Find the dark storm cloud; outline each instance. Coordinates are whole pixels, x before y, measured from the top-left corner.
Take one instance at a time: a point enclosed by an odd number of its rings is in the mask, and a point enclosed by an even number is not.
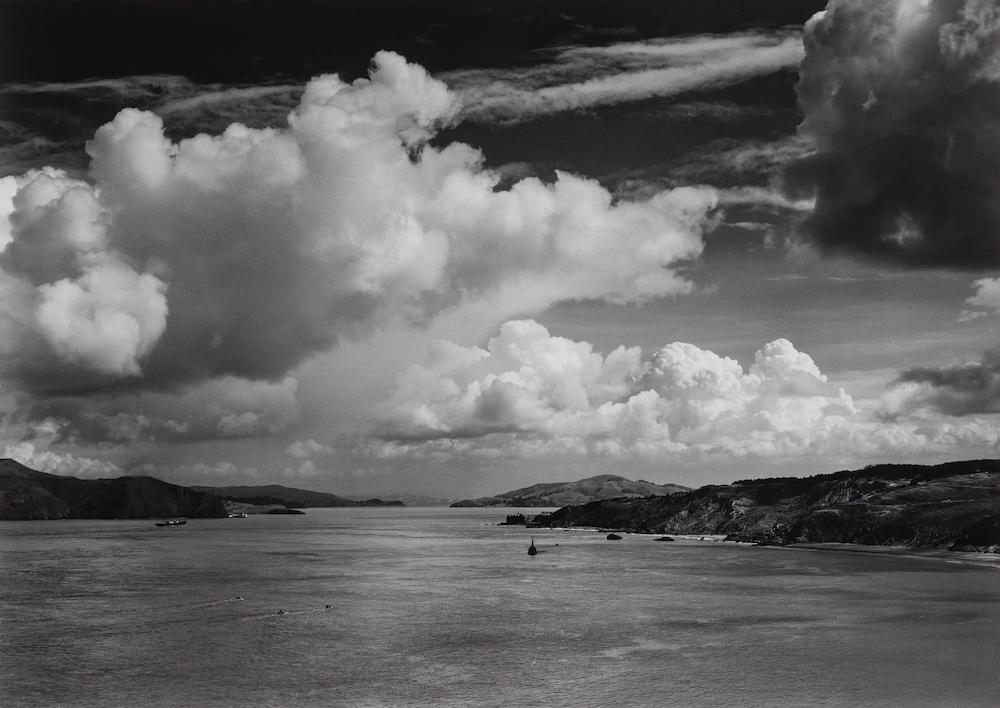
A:
[[[928,407],[943,413],[957,416],[1000,412],[1000,347],[987,350],[977,362],[941,367],[918,367],[905,370],[899,376],[896,383],[908,391],[899,412],[913,411],[919,408]]]
[[[94,444],[134,444],[144,442],[173,443],[268,436],[283,432],[299,420],[300,414],[296,401],[296,381],[290,377],[276,383],[222,377],[187,388],[180,392],[121,392],[83,396],[56,396],[28,401],[16,415],[16,421],[27,424],[30,430],[41,431],[55,443]]]
[[[804,38],[806,51],[796,92],[805,117],[799,133],[815,142],[815,153],[795,163],[786,173],[785,187],[795,197],[816,196],[815,211],[800,224],[799,236],[826,251],[853,253],[910,266],[948,266],[966,268],[993,268],[1000,265],[1000,30],[1000,10],[994,2],[983,0],[896,0],[876,3],[869,0],[831,0],[827,10],[806,23]]]

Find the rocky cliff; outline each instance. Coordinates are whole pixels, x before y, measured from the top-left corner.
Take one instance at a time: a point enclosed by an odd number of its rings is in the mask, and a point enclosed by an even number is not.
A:
[[[222,500],[212,495],[164,482],[151,477],[125,477],[91,480],[49,474],[33,470],[12,460],[2,459],[0,463],[0,520],[81,519],[126,519],[172,517],[226,517],[226,511]]]
[[[883,465],[804,478],[745,480],[730,485],[708,486],[667,496],[639,499],[613,499],[562,508],[545,520],[552,526],[587,526],[636,532],[690,534],[725,534],[729,540],[776,544],[835,542],[879,545],[946,546],[964,550],[996,550],[1000,543],[1000,460],[954,462],[937,466]]]
[[[583,504],[596,500],[620,497],[644,497],[669,495],[689,489],[679,485],[660,485],[640,480],[634,481],[615,475],[600,475],[572,482],[543,483],[505,493],[500,495],[460,501],[450,506],[457,507],[509,506],[516,507],[557,507]]]

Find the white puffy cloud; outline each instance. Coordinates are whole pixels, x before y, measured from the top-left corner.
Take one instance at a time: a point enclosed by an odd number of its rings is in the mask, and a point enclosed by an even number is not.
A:
[[[151,274],[139,274],[124,264],[112,259],[101,259],[87,266],[80,278],[73,280],[65,279],[38,287],[40,299],[36,313],[37,323],[54,350],[64,360],[104,373],[116,375],[140,375],[139,361],[149,353],[165,329],[167,312],[164,283]]]
[[[313,461],[309,459],[304,459],[299,462],[298,466],[294,467],[286,467],[282,473],[284,477],[292,479],[312,479],[319,476],[319,471]]]
[[[18,190],[18,180],[12,176],[7,176],[0,179],[0,249],[4,249],[12,239],[11,230],[11,225],[9,219],[14,210],[13,199]]]
[[[14,336],[29,350],[43,340],[50,346],[42,355],[44,366],[52,355],[66,364],[96,374],[117,377],[140,375],[140,362],[150,351],[165,330],[167,313],[166,286],[155,274],[137,272],[128,260],[109,246],[107,236],[108,216],[94,187],[52,170],[34,170],[19,178],[4,178],[8,199],[0,212],[6,212],[7,241],[0,262],[11,295],[6,307],[16,325]],[[24,282],[20,288],[12,279]]]
[[[691,286],[672,266],[700,255],[707,213],[717,204],[714,190],[689,187],[666,191],[635,201],[616,201],[595,181],[563,173],[551,184],[527,178],[502,191],[499,175],[483,169],[479,152],[463,143],[436,147],[427,143],[440,126],[454,120],[461,106],[456,94],[421,68],[388,51],[377,54],[370,78],[348,84],[331,75],[310,81],[285,127],[252,129],[235,123],[218,135],[203,134],[174,143],[165,136],[161,118],[149,112],[125,108],[88,143],[91,182],[78,181],[54,170],[35,171],[0,185],[0,221],[10,238],[0,258],[0,284],[8,293],[4,326],[18,331],[15,356],[6,357],[5,368],[34,392],[104,390],[126,379],[148,389],[189,385],[214,377],[278,380],[305,359],[396,315],[424,322],[448,307],[487,300],[509,313],[537,310],[564,299],[599,298],[624,303],[687,291]],[[232,434],[258,426],[253,417],[238,411],[221,425]]]
[[[530,320],[507,322],[484,349],[436,341],[425,364],[412,366],[399,377],[391,396],[376,408],[375,433],[354,447],[355,460],[394,465],[408,459],[426,462],[477,464],[499,459],[542,462],[568,458],[593,467],[595,458],[613,457],[631,465],[747,464],[758,471],[761,463],[789,465],[794,459],[856,465],[876,460],[997,454],[1000,446],[994,370],[983,364],[940,370],[907,371],[879,400],[859,403],[824,375],[811,357],[781,338],[762,346],[749,366],[688,343],[674,342],[645,358],[638,348],[619,347],[604,357],[589,344],[552,336],[543,326]]]
[[[122,475],[123,471],[113,463],[69,454],[61,454],[48,450],[37,449],[34,443],[27,441],[5,446],[3,457],[12,459],[33,469],[51,474],[89,479],[117,477]]]
[[[1000,278],[985,278],[974,281],[973,285],[976,289],[976,294],[966,299],[966,303],[982,310],[963,310],[960,315],[960,321],[969,321],[990,314],[982,309],[989,310],[995,313],[1000,313]]]
[[[290,444],[286,449],[286,454],[301,461],[317,455],[332,452],[332,447],[322,444],[311,438],[304,440],[297,440]]]
[[[484,350],[439,341],[431,350],[429,364],[411,366],[399,379],[391,397],[377,410],[384,445],[371,449],[378,455],[390,455],[418,449],[442,451],[442,445],[467,445],[465,452],[502,449],[651,454],[668,452],[725,450],[730,455],[810,452],[849,430],[860,413],[846,393],[830,385],[811,358],[781,338],[761,348],[748,372],[733,360],[685,343],[672,343],[644,361],[640,349],[619,347],[604,358],[587,343],[555,337],[535,321],[515,321],[505,324]]]
[[[564,111],[672,95],[730,85],[755,77],[795,68],[804,55],[801,39],[797,32],[783,31],[768,34],[755,32],[725,36],[702,36],[623,43],[605,47],[573,47],[560,52],[553,62],[534,67],[500,70],[473,69],[451,72],[442,76],[462,98],[462,119],[486,122],[512,122]]]

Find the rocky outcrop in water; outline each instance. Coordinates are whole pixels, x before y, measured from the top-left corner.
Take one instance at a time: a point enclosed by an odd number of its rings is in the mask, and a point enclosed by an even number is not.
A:
[[[711,486],[657,498],[604,500],[560,509],[546,519],[553,527],[584,526],[646,533],[725,534],[728,540],[775,544],[831,542],[935,547],[948,546],[969,551],[1000,547],[1000,460],[984,460],[949,463],[932,467],[913,465],[881,465],[813,477],[746,480],[729,485]]]
[[[126,519],[172,517],[226,517],[227,513],[223,501],[217,497],[150,477],[125,477],[91,480],[49,474],[33,470],[12,460],[4,459],[0,461],[0,520],[85,519]]]

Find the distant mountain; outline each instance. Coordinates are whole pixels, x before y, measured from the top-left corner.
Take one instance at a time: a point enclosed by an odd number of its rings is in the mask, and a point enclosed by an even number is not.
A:
[[[385,495],[380,494],[379,499],[388,502],[401,502],[408,507],[446,506],[450,505],[456,501],[454,498],[450,498],[402,493],[394,493]],[[346,498],[361,501],[364,498],[355,495],[351,495]]]
[[[664,496],[686,491],[690,488],[674,484],[660,485],[644,481],[632,481],[623,477],[614,475],[600,475],[573,482],[541,483],[495,496],[460,501],[450,505],[454,507],[480,507],[501,506],[524,507],[559,507],[582,504],[598,500],[622,497],[637,497]]]
[[[126,477],[92,480],[49,474],[33,470],[10,459],[0,459],[0,520],[81,519],[126,519],[172,517],[223,517],[227,515],[223,501],[215,496],[172,484],[150,477]]]
[[[293,508],[298,507],[348,507],[371,506],[405,506],[402,501],[384,501],[380,499],[371,499],[360,501],[350,499],[329,493],[291,488],[279,485],[264,485],[262,486],[238,486],[222,487],[192,486],[191,489],[215,495],[231,501],[261,506],[278,504]]]
[[[948,463],[935,466],[905,465],[880,465],[812,477],[745,480],[729,485],[707,486],[668,497],[652,499],[615,499],[562,508],[544,520],[553,527],[584,526],[638,532],[688,534],[727,534],[727,540],[780,544],[831,542],[922,547],[948,546],[957,550],[1000,550],[1000,459]]]

